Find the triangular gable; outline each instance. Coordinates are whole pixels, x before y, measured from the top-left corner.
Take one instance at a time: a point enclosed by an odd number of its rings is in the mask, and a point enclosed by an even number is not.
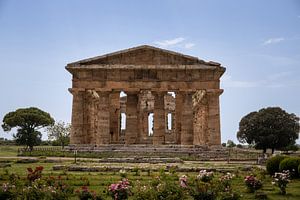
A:
[[[140,46],[107,54],[91,58],[78,61],[79,62],[70,63],[69,66],[88,65],[96,64],[111,65],[117,64],[126,65],[184,65],[205,64],[214,65],[218,63],[206,62],[195,57],[190,56],[171,51],[151,46],[145,45]]]

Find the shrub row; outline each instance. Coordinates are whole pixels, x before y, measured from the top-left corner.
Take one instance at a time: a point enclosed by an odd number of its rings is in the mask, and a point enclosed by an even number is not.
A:
[[[281,172],[285,170],[289,170],[290,173],[293,178],[298,178],[300,174],[300,157],[290,157],[278,155],[276,156],[271,158],[267,160],[266,167],[267,171],[270,175],[274,175],[277,172]]]

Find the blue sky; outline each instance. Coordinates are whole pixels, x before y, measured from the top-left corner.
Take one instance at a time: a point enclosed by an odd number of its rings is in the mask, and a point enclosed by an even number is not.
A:
[[[0,0],[0,87],[1,91],[0,106],[0,115],[1,121],[6,113],[21,107],[36,106],[50,113],[55,119],[70,122],[72,97],[67,90],[71,85],[71,76],[64,68],[67,63],[74,61],[144,44],[152,45],[176,51],[198,57],[207,61],[211,60],[222,63],[227,69],[222,79],[222,87],[225,91],[221,97],[221,112],[222,142],[231,139],[236,140],[236,133],[240,119],[249,112],[270,106],[279,106],[300,116],[300,1],[294,0],[275,0],[223,1],[155,0],[147,1],[137,0],[117,1],[69,0],[34,1]],[[11,138],[11,135],[0,130],[0,137]]]

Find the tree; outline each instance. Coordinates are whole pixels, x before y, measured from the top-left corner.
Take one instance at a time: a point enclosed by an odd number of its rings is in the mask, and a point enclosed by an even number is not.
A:
[[[263,149],[264,154],[267,148],[271,148],[273,153],[275,149],[281,149],[289,145],[294,145],[297,138],[298,140],[300,127],[299,124],[299,117],[292,113],[290,114],[278,107],[269,107],[261,109],[257,112],[252,112],[248,114],[242,118],[239,124],[239,129],[237,135],[238,140],[242,143],[246,143],[254,145],[256,149]]]
[[[63,149],[64,147],[64,146],[69,144],[69,138],[71,127],[71,125],[69,124],[65,124],[65,123],[61,121],[52,125],[47,128],[48,136],[49,140],[54,140],[59,143],[62,147]]]
[[[236,145],[232,140],[228,140],[226,146],[232,148],[230,147],[235,147]]]
[[[43,111],[39,109],[34,107],[28,108],[20,108],[15,111],[7,113],[4,117],[2,127],[4,131],[11,131],[12,128],[17,128],[17,133],[12,135],[16,139],[16,143],[20,145],[24,145],[31,150],[33,149],[33,146],[40,144],[42,135],[38,130],[53,124],[54,120],[50,115],[50,114]]]

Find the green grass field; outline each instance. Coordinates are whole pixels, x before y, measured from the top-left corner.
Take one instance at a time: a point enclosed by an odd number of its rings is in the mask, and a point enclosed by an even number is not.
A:
[[[27,168],[30,167],[34,168],[37,166],[44,166],[43,174],[43,178],[46,178],[50,176],[58,177],[59,176],[69,185],[75,189],[77,189],[83,186],[88,186],[90,189],[102,194],[106,192],[109,185],[121,179],[119,172],[112,172],[108,171],[102,172],[74,172],[62,170],[54,171],[52,167],[58,163],[45,163],[45,157],[41,157],[37,163],[17,163],[18,158],[0,158],[0,184],[8,181],[11,174],[18,175],[22,181],[26,181],[27,173]],[[194,167],[199,167],[217,169],[230,169],[236,176],[233,180],[233,189],[241,194],[243,200],[250,200],[254,199],[254,194],[250,193],[248,194],[243,180],[246,175],[255,174],[263,180],[263,187],[261,191],[267,194],[270,200],[300,200],[300,179],[291,180],[287,188],[287,195],[283,196],[279,194],[279,189],[271,184],[272,179],[270,176],[262,174],[258,169],[251,172],[246,172],[242,170],[245,164],[243,163],[234,163],[228,164],[225,162],[210,162],[186,161],[183,163],[176,163],[176,165],[193,168]],[[142,184],[154,179],[159,175],[158,169],[166,166],[168,164],[156,164],[144,163],[140,164],[132,163],[98,163],[96,159],[79,159],[77,164],[87,166],[114,166],[129,167],[139,169],[146,167],[149,168],[151,172],[141,172],[137,173],[133,171],[127,171],[127,177],[134,188],[138,180]],[[17,150],[19,146],[2,146],[0,148],[0,157],[13,157],[17,156]],[[198,172],[175,172],[178,177],[184,174],[191,178],[197,176]],[[73,159],[71,160],[62,159],[60,165],[69,165],[73,164]],[[216,178],[222,174],[220,173],[216,173]],[[108,199],[112,199],[108,196],[104,195]],[[75,195],[72,199],[76,199]],[[155,171],[150,169],[156,169]]]
[[[110,184],[120,180],[121,176],[118,172],[72,172],[60,170],[61,171],[53,171],[52,168],[55,164],[51,163],[31,163],[27,164],[15,163],[13,161],[9,161],[12,167],[7,167],[0,169],[0,183],[6,182],[9,178],[9,175],[13,173],[20,176],[21,180],[26,180],[27,170],[25,170],[29,167],[44,166],[43,177],[45,178],[51,176],[57,177],[60,176],[67,184],[71,185],[74,189],[78,189],[82,186],[87,186],[98,193],[104,193],[107,189]],[[261,191],[265,192],[270,200],[296,200],[300,199],[300,179],[294,180],[288,185],[287,190],[287,195],[283,196],[278,194],[279,190],[271,184],[271,179],[267,174],[263,179],[263,187]],[[242,194],[242,199],[249,200],[254,198],[254,194],[247,193],[243,182],[244,176],[249,175],[251,172],[243,172],[238,170],[235,172],[236,176],[233,180],[233,186],[234,190]],[[127,177],[134,186],[137,181],[140,181],[141,183],[145,183],[159,175],[159,172],[151,172],[150,174],[147,172],[140,172],[137,176],[136,172],[127,172]],[[190,173],[192,172],[187,173],[177,172],[178,177],[185,173],[189,177],[193,177],[198,176],[196,172]],[[257,174],[258,177],[262,177],[259,171],[254,171],[251,173]],[[71,164],[71,162],[66,162],[63,164]],[[218,172],[216,176],[221,176]],[[6,162],[2,160],[1,163]],[[106,197],[110,199],[107,195]]]
[[[17,156],[17,152],[18,148],[21,148],[21,146],[9,145],[0,145],[0,156]]]

